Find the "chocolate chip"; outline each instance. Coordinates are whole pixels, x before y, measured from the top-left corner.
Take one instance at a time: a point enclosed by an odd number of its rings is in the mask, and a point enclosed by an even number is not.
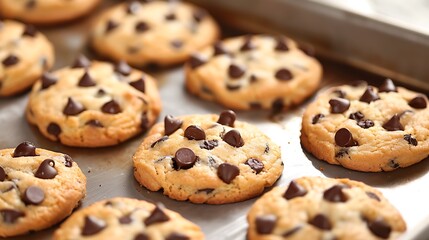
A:
[[[393,159],[388,162],[388,166],[393,169],[399,168],[401,166]]]
[[[80,54],[72,66],[72,68],[88,68],[91,64],[90,60],[85,56],[82,54]]]
[[[78,86],[83,87],[88,87],[95,86],[96,84],[93,80],[89,73],[90,72],[85,71],[78,83]]]
[[[250,108],[255,110],[262,109],[262,104],[259,102],[250,102],[249,104]]]
[[[205,134],[204,130],[197,126],[193,125],[187,127],[184,133],[184,136],[189,140],[203,140],[206,138],[206,134]]]
[[[352,113],[349,115],[349,119],[356,120],[358,121],[364,118],[364,114],[359,111]]]
[[[189,62],[190,65],[192,69],[194,69],[200,66],[205,64],[206,62],[207,61],[200,56],[198,55],[193,54],[195,55],[191,55]]]
[[[425,98],[422,96],[418,96],[414,98],[408,103],[409,105],[410,106],[417,109],[424,109],[428,106],[427,105]]]
[[[337,98],[345,98],[346,94],[345,92],[339,89],[335,90],[331,93],[337,94],[336,95],[339,97]]]
[[[342,113],[348,110],[350,106],[350,101],[346,99],[340,98],[335,98],[337,99],[332,99],[329,101],[330,107],[331,114],[332,113]]]
[[[226,88],[230,91],[235,91],[240,89],[241,87],[241,85],[234,85],[226,84]]]
[[[285,51],[289,51],[289,48],[286,42],[283,38],[278,38],[276,39],[276,43],[275,50],[277,51],[281,51],[281,52]]]
[[[231,130],[224,135],[222,139],[227,143],[232,146],[238,148],[243,146],[244,145],[244,141],[242,137],[241,136],[240,132],[234,129],[232,130]]]
[[[164,213],[163,209],[162,211],[163,206],[159,204],[157,204],[153,211],[152,211],[150,216],[144,220],[145,225],[148,226],[152,225],[153,224],[169,221],[171,219]]]
[[[168,138],[168,136],[164,136],[162,137],[154,142],[154,143],[151,144],[151,148],[153,148],[159,143],[167,140]]]
[[[9,67],[14,65],[18,63],[21,60],[18,57],[12,54],[8,56],[2,61],[2,63],[4,66],[5,67]]]
[[[109,19],[106,24],[105,34],[106,33],[108,33],[117,28],[119,25],[118,23],[114,21]]]
[[[226,126],[233,127],[234,127],[234,123],[236,119],[236,115],[234,111],[230,110],[226,110],[222,112],[221,113],[217,122],[218,123]]]
[[[192,167],[195,163],[197,159],[197,157],[193,151],[191,149],[187,148],[180,148],[180,149],[176,151],[175,156],[173,159],[174,163],[178,170],[183,169],[188,169]]]
[[[331,230],[332,228],[332,226],[329,220],[326,216],[322,214],[319,214],[314,217],[314,218],[309,221],[309,225],[310,224],[322,230]]]
[[[102,97],[106,95],[107,94],[105,90],[101,89],[99,89],[96,94],[95,97]]]
[[[245,51],[249,51],[255,48],[254,43],[253,45],[251,36],[246,36],[244,40],[244,42],[242,46],[240,47],[240,51],[245,52]]]
[[[3,182],[6,178],[6,173],[4,169],[0,166],[0,182]]]
[[[277,220],[277,216],[273,215],[264,215],[262,216],[257,216],[255,220],[256,230],[259,234],[271,234],[273,231],[276,225]]]
[[[245,163],[247,165],[252,169],[254,170],[256,174],[260,173],[263,169],[264,168],[264,164],[260,161],[256,159],[252,158],[248,159]]]
[[[312,124],[314,124],[318,123],[319,120],[325,117],[325,115],[323,114],[318,114],[314,116],[312,120]]]
[[[118,220],[120,224],[130,224],[132,222],[132,218],[131,218],[130,214],[126,214],[128,215],[125,215],[119,218]]]
[[[258,78],[253,74],[252,73],[250,77],[249,80],[250,78],[250,83],[254,83],[258,81]]]
[[[54,123],[50,123],[47,128],[47,132],[52,135],[56,136],[58,139],[58,137],[61,133],[62,132],[61,128],[58,124]]]
[[[211,150],[218,146],[218,140],[207,140],[203,141],[200,145],[201,150],[202,149]]]
[[[405,134],[404,137],[404,141],[405,139],[408,143],[409,144],[415,146],[419,145],[418,144],[417,140],[410,135],[412,134]]]
[[[334,186],[324,191],[323,196],[324,199],[330,202],[345,202],[349,199],[348,198],[344,193],[343,190],[344,186],[338,185],[334,185]]]
[[[210,188],[206,188],[204,189],[200,189],[196,192],[199,193],[211,194],[215,189],[211,188]]]
[[[375,235],[381,238],[385,239],[389,238],[391,231],[392,230],[388,223],[387,223],[381,219],[378,219],[372,222],[368,222],[367,225],[370,231]]]
[[[14,159],[16,157],[22,157],[37,156],[35,151],[36,149],[36,147],[31,143],[27,141],[25,141],[17,146],[14,151],[13,155]]]
[[[54,179],[58,172],[55,168],[55,161],[51,159],[45,159],[40,165],[34,175],[35,177],[43,179]]]
[[[370,86],[368,86],[366,90],[359,100],[363,102],[369,103],[373,101],[379,100],[380,99],[377,93],[374,92],[372,87]]]
[[[335,158],[341,158],[348,154],[348,148],[342,148],[335,154]]]
[[[23,212],[11,209],[1,209],[0,212],[1,217],[2,215],[3,221],[3,222],[7,224],[11,224],[15,223],[18,219],[25,216],[25,213]]]
[[[170,42],[170,45],[174,48],[178,49],[182,48],[184,43],[182,42],[184,41],[178,40],[174,40]]]
[[[275,78],[279,80],[284,81],[291,80],[293,78],[293,74],[289,70],[285,68],[282,68],[278,70],[275,74]]]
[[[245,73],[245,69],[240,66],[239,66],[235,64],[231,64],[228,69],[228,73],[231,78],[236,79],[242,77]]]
[[[48,88],[56,83],[58,79],[57,78],[57,77],[50,73],[46,72],[45,71],[42,75],[41,79],[42,81],[41,89],[45,89]]]
[[[164,121],[165,135],[170,135],[180,128],[182,126],[183,122],[181,119],[176,118],[172,117],[174,116],[168,115],[164,118]]]
[[[86,125],[94,127],[100,128],[104,127],[102,123],[98,120],[92,119],[88,121],[84,124]]]
[[[380,202],[381,200],[380,199],[375,193],[371,192],[366,192],[366,193],[368,197]]]
[[[391,79],[386,79],[383,83],[379,88],[379,92],[397,92],[397,88],[396,87]]]
[[[303,227],[301,226],[297,226],[287,231],[282,234],[282,237],[286,238],[291,236],[297,232]]]
[[[138,1],[133,1],[129,2],[126,6],[126,12],[129,14],[133,14],[137,13],[140,8],[141,5],[140,4]]]
[[[88,236],[93,235],[98,233],[107,227],[107,226],[106,222],[101,219],[91,216],[87,216],[85,217],[85,221],[81,234],[83,236]]]
[[[64,164],[66,167],[72,167],[73,163],[73,159],[68,155],[64,154],[66,155],[63,156],[65,161]]]
[[[266,144],[266,148],[265,146],[264,152],[265,154],[269,153],[270,148],[267,142]]]
[[[27,26],[26,24],[23,32],[22,35],[23,36],[35,37],[36,36],[38,32],[36,28],[32,25],[27,24]]]
[[[348,147],[357,146],[358,144],[353,138],[352,134],[349,130],[345,128],[342,128],[338,130],[335,135],[335,142],[338,146],[343,147]]]
[[[150,240],[148,236],[144,233],[141,233],[137,234],[134,238],[134,240]]]
[[[228,184],[232,182],[232,180],[236,178],[239,175],[240,171],[238,167],[234,165],[227,163],[223,163],[218,166],[217,173],[218,177],[224,182]]]
[[[145,93],[145,82],[143,77],[141,77],[141,78],[135,81],[131,82],[129,82],[130,85],[136,89],[144,93]]]
[[[282,98],[279,98],[274,100],[271,106],[272,110],[272,114],[278,114],[282,111],[284,107],[284,103]]]
[[[121,74],[125,76],[127,76],[131,74],[131,69],[132,71],[131,67],[124,61],[123,60],[119,61],[116,65],[115,64],[114,71]]]
[[[69,97],[66,105],[63,110],[63,114],[67,116],[74,116],[79,114],[86,110],[84,106],[80,103],[74,100],[73,98]]]
[[[294,181],[291,181],[288,187],[283,196],[285,199],[289,200],[297,197],[301,197],[306,195],[307,194],[307,190],[305,189],[300,185]]]
[[[400,115],[398,114],[394,114],[389,120],[382,125],[383,128],[389,131],[397,131],[399,130],[403,131],[404,129],[400,121]]]
[[[135,30],[137,33],[141,33],[146,31],[149,30],[149,27],[147,23],[143,21],[139,21],[135,26]]]
[[[117,114],[122,112],[122,110],[120,106],[115,100],[112,100],[104,104],[101,108],[102,112],[110,114]]]
[[[228,53],[220,42],[218,42],[213,45],[214,51],[213,56],[224,55],[224,54],[228,54]]]
[[[172,232],[174,233],[172,233],[166,237],[166,240],[187,240],[191,239],[187,236],[180,233]]]
[[[362,128],[367,129],[374,126],[374,122],[372,120],[366,119],[368,120],[361,120],[357,122],[357,125],[361,127]]]
[[[149,127],[150,125],[149,120],[147,116],[147,113],[145,112],[144,111],[141,115],[141,121],[140,126],[142,130],[142,131],[146,131]]]
[[[23,200],[26,204],[31,205],[38,205],[43,202],[44,198],[45,200],[45,195],[42,189],[36,186],[29,186],[25,191],[23,196]]]
[[[172,21],[176,20],[176,14],[173,12],[171,12],[169,13],[165,16],[166,21],[167,20],[168,21]]]
[[[194,21],[198,23],[200,22],[207,16],[207,12],[203,11],[205,10],[199,9],[193,12],[193,19],[196,20]]]

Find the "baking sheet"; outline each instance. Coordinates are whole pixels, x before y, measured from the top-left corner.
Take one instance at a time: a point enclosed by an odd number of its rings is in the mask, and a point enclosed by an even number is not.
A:
[[[12,148],[25,140],[33,142],[38,147],[69,154],[79,165],[87,177],[87,196],[82,202],[82,207],[103,199],[120,196],[141,199],[153,202],[162,202],[169,208],[180,213],[185,217],[199,225],[205,233],[208,240],[235,239],[245,239],[247,224],[244,216],[256,199],[225,205],[201,205],[171,200],[160,192],[150,192],[143,188],[134,180],[132,168],[132,156],[145,135],[140,135],[118,146],[94,149],[72,148],[48,140],[41,135],[35,127],[29,125],[24,116],[28,93],[12,98],[0,99],[0,148]],[[303,176],[345,177],[364,182],[379,189],[403,215],[407,223],[409,235],[404,239],[411,239],[416,227],[429,215],[429,210],[426,206],[429,201],[429,193],[426,189],[429,182],[429,161],[424,161],[408,168],[386,173],[361,173],[334,166],[315,159],[303,151],[299,141],[301,117],[306,103],[301,106],[286,113],[273,120],[268,118],[268,111],[237,112],[238,118],[256,125],[277,143],[281,145],[283,160],[285,164],[284,173],[276,185],[287,185],[291,179]],[[158,120],[162,120],[166,114],[179,115],[199,113],[220,113],[224,108],[214,103],[206,102],[189,95],[184,88],[184,78],[181,66],[167,69],[147,71],[158,79],[164,108]],[[90,17],[66,25],[41,29],[54,43],[57,57],[55,69],[71,64],[80,51],[92,56],[87,47],[88,29],[91,19]],[[332,85],[364,79],[375,85],[379,85],[384,78],[327,60],[321,59],[325,70],[321,89]],[[57,225],[49,229],[12,239],[50,239]],[[103,1],[104,8],[115,1]]]

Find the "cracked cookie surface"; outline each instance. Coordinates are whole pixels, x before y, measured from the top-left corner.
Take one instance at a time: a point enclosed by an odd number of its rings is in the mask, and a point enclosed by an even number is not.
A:
[[[332,164],[337,164],[350,169],[368,172],[390,171],[417,163],[426,158],[429,153],[429,110],[427,106],[427,96],[401,87],[396,87],[391,80],[387,80],[378,88],[362,84],[355,86],[345,85],[331,88],[320,94],[315,101],[308,106],[303,116],[301,135],[301,141],[304,148],[318,158]]]
[[[235,120],[235,113],[231,111],[225,111],[218,115],[192,115],[175,118],[167,115],[163,123],[159,123],[154,126],[138,149],[134,156],[134,174],[137,180],[145,187],[152,191],[163,190],[164,194],[176,200],[188,200],[195,203],[219,204],[242,201],[256,196],[262,193],[265,187],[272,186],[281,175],[283,168],[283,164],[281,158],[280,147],[274,143],[264,134],[254,126],[247,123]]]
[[[247,219],[249,223],[248,234],[249,240],[300,239],[335,239],[339,240],[368,239],[397,239],[406,229],[406,225],[400,214],[378,190],[359,182],[346,179],[333,179],[317,177],[302,177],[291,182],[288,186],[276,187],[256,201],[250,210]]]
[[[276,37],[265,35],[249,35],[226,39],[211,46],[204,48],[201,52],[194,54],[185,66],[186,80],[186,86],[189,92],[203,99],[217,102],[229,108],[245,110],[254,109],[271,109],[275,113],[299,104],[309,96],[318,88],[322,74],[322,67],[316,59],[305,54],[294,41],[285,37]]]
[[[123,61],[115,65],[104,62],[89,61],[81,55],[73,66],[64,68],[51,73],[45,73],[42,77],[34,86],[30,96],[26,114],[28,121],[37,126],[42,134],[54,141],[59,141],[65,145],[85,147],[97,147],[114,145],[124,141],[137,134],[148,129],[156,120],[161,109],[161,102],[155,80],[150,76],[140,71],[131,68]]]
[[[86,178],[76,163],[67,155],[37,148],[32,144],[28,142],[23,142],[14,149],[6,149],[0,150],[0,236],[5,237],[18,235],[47,228],[59,222],[70,214],[74,208],[78,206],[79,201],[85,196],[86,188]]]

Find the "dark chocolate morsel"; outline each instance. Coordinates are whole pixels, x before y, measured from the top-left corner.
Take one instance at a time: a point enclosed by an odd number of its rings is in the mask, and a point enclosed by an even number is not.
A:
[[[257,216],[255,220],[256,229],[257,233],[261,234],[262,235],[267,234],[271,234],[273,231],[276,225],[277,221],[277,216],[273,215],[264,215],[260,216]]]
[[[241,85],[234,85],[226,84],[226,88],[231,91],[235,91],[240,89],[241,87]]]
[[[82,54],[80,54],[72,66],[72,68],[88,68],[91,64],[90,60],[85,56]]]
[[[159,204],[158,203],[151,213],[149,217],[147,217],[144,221],[144,223],[147,227],[153,224],[169,221],[171,219],[164,213],[163,209],[162,211],[163,206]]]
[[[42,85],[41,84],[41,89],[44,89],[48,88],[56,83],[58,79],[52,74],[48,72],[44,72],[41,77]]]
[[[64,164],[66,167],[72,167],[73,163],[73,159],[68,155],[64,154],[66,155],[63,156],[65,161]]]
[[[324,191],[323,196],[324,199],[330,202],[336,202],[334,203],[341,202],[345,202],[349,199],[348,198],[344,193],[343,190],[344,186],[338,185],[334,185],[334,186]]]
[[[3,59],[2,63],[4,67],[9,67],[14,65],[18,63],[21,60],[18,57],[12,54]]]
[[[278,114],[283,111],[284,105],[283,99],[282,98],[278,98],[273,101],[271,106],[272,110],[272,114]]]
[[[86,216],[85,219],[84,225],[82,229],[81,235],[84,236],[88,236],[93,235],[98,233],[107,227],[107,225],[105,221],[101,219],[91,216]]]
[[[397,92],[397,88],[396,87],[391,79],[386,79],[383,83],[379,88],[379,92]]]
[[[232,182],[239,174],[240,173],[240,169],[236,166],[228,163],[223,163],[218,166],[217,173],[218,177],[224,182],[228,184]]]
[[[3,182],[5,180],[7,175],[6,174],[5,170],[0,166],[0,182]]]
[[[135,31],[138,33],[142,33],[150,29],[149,28],[149,27],[147,23],[143,21],[139,21],[135,26]]]
[[[207,140],[203,141],[200,145],[201,150],[202,149],[211,150],[218,146],[218,140]]]
[[[95,86],[96,84],[90,75],[88,71],[85,71],[78,83],[78,86],[83,87],[88,87]]]
[[[289,51],[289,47],[288,47],[287,43],[284,38],[280,37],[276,39],[276,43],[275,50],[278,51]]]
[[[157,144],[167,140],[168,138],[168,136],[164,136],[162,137],[154,142],[154,143],[151,144],[151,148],[154,148]]]
[[[244,145],[244,141],[242,137],[241,136],[240,132],[234,129],[226,133],[222,138],[225,142],[234,147],[238,148],[243,146]]]
[[[178,169],[188,169],[192,167],[195,163],[197,159],[197,157],[193,151],[191,149],[187,148],[180,148],[180,149],[176,151],[175,156],[173,159],[174,162]]]
[[[210,188],[203,188],[205,189],[200,189],[196,192],[199,193],[211,194],[215,189],[211,188]]]
[[[143,112],[141,115],[141,121],[140,126],[143,132],[144,131],[148,131],[146,130],[150,127],[150,123],[146,112]]]
[[[245,74],[245,70],[244,68],[240,66],[235,64],[231,64],[228,69],[228,73],[231,78],[236,79],[241,77]]]
[[[368,197],[380,202],[381,200],[375,193],[371,192],[366,192],[366,193]]]
[[[141,233],[137,234],[134,238],[134,240],[150,240],[148,236],[144,233]]]
[[[245,163],[247,165],[252,169],[254,170],[256,174],[260,173],[263,169],[264,168],[264,164],[260,161],[254,158],[252,158],[248,159]]]
[[[26,24],[23,32],[22,35],[23,36],[35,37],[38,32],[36,28],[35,27],[35,26],[28,24]]]
[[[301,226],[297,226],[287,231],[282,234],[283,237],[286,238],[291,236],[297,232],[303,227]]]
[[[392,230],[390,225],[383,220],[381,219],[377,219],[377,220],[370,222],[367,223],[367,225],[370,231],[375,235],[379,237],[384,239],[388,239]]]
[[[202,130],[199,126],[193,125],[187,127],[184,133],[184,136],[189,140],[204,140],[206,137],[206,135],[203,129]]]
[[[14,159],[16,157],[22,157],[37,156],[35,151],[36,149],[36,147],[31,143],[27,141],[25,141],[17,146],[14,151],[13,155]]]
[[[108,33],[117,28],[119,25],[118,23],[112,20],[108,20],[106,24],[105,34],[106,33]]]
[[[400,167],[399,163],[398,163],[393,159],[388,162],[388,166],[393,169],[399,168]]]
[[[404,137],[404,141],[405,139],[408,143],[409,144],[415,146],[419,145],[418,144],[417,140],[410,135],[412,134],[405,134]]]
[[[331,113],[342,113],[348,110],[350,106],[350,101],[346,99],[341,98],[337,98],[329,100],[330,108]]]
[[[129,83],[130,85],[141,92],[145,93],[145,82],[143,77],[141,77],[141,78],[135,81]]]
[[[63,114],[67,116],[74,116],[79,114],[86,110],[84,106],[79,102],[75,101],[73,98],[69,97],[66,105],[63,110]]]
[[[104,127],[102,123],[98,120],[94,119],[92,119],[88,121],[84,124],[89,126],[101,128]]]
[[[228,54],[228,53],[224,47],[220,42],[218,42],[213,45],[214,52],[213,50],[213,56],[216,56],[221,55]]]
[[[124,61],[123,60],[119,61],[116,65],[115,64],[114,71],[121,74],[125,76],[129,76],[130,75],[132,70],[131,67]]]
[[[373,101],[379,100],[380,98],[377,93],[376,94],[371,86],[368,86],[366,90],[359,100],[363,102],[369,103]]]
[[[290,70],[289,70],[285,68],[282,68],[278,70],[275,74],[275,78],[279,80],[284,81],[291,80],[293,77],[293,75]]]
[[[243,44],[240,48],[240,51],[244,52],[247,51],[254,49],[255,47],[252,41],[252,37],[250,36],[246,36],[244,40]]]
[[[294,181],[291,181],[288,187],[283,196],[285,199],[289,200],[297,197],[301,197],[306,195],[307,194],[307,190],[305,189],[300,185]]]
[[[364,114],[362,112],[358,111],[353,113],[352,112],[349,116],[349,119],[356,120],[358,121],[364,118]]]
[[[168,115],[164,118],[164,121],[165,135],[170,135],[180,128],[182,126],[183,122],[181,119],[176,118],[172,117],[174,116]]]
[[[200,66],[205,64],[206,62],[206,60],[202,57],[199,55],[194,54],[192,55],[191,56],[189,62],[191,68],[194,69]]]
[[[341,158],[348,154],[348,148],[342,148],[335,154],[335,158]]]
[[[314,124],[318,123],[320,119],[324,118],[326,116],[323,114],[318,114],[314,116],[312,120],[312,124]]]
[[[192,15],[194,20],[196,20],[194,21],[198,23],[200,22],[207,16],[207,12],[201,9],[198,9],[192,13],[194,14]]]
[[[349,130],[345,128],[342,128],[338,130],[335,135],[335,141],[338,146],[343,147],[348,147],[357,146],[358,144],[353,138],[352,134]]]
[[[367,129],[374,126],[374,122],[372,120],[366,119],[368,120],[361,120],[357,122],[357,125],[361,127],[362,128]]]
[[[128,215],[125,215],[119,218],[118,220],[120,224],[130,224],[132,222],[132,218],[131,218],[130,214],[126,214]]]
[[[25,191],[23,195],[23,200],[26,204],[31,205],[38,205],[43,202],[44,198],[45,200],[45,195],[42,189],[36,186],[29,186]]]
[[[50,123],[47,128],[47,131],[48,133],[57,137],[61,134],[61,128],[58,124],[54,123]]]
[[[111,100],[111,101],[105,103],[101,108],[102,112],[109,114],[117,114],[121,112],[122,112],[122,110],[120,106],[115,100]]]
[[[331,93],[333,93],[336,94],[338,98],[345,98],[346,94],[343,90],[339,89],[335,90]]]
[[[168,21],[173,21],[177,19],[176,14],[173,12],[168,13],[166,16],[165,14],[165,19]]]
[[[394,114],[389,120],[382,125],[382,127],[388,131],[399,131],[399,130],[403,131],[404,129],[400,121],[400,116],[402,116],[398,114]]]
[[[227,126],[234,127],[234,123],[236,119],[236,115],[234,111],[230,110],[226,110],[222,112],[221,113],[217,122],[218,123]]]
[[[1,217],[2,215],[3,221],[3,222],[7,224],[11,224],[15,223],[18,219],[25,216],[25,213],[23,212],[12,209],[1,209],[0,212]]]
[[[319,214],[314,217],[314,218],[309,221],[309,225],[310,224],[322,230],[331,230],[332,228],[332,226],[329,220],[326,216],[322,214]]]
[[[45,159],[40,165],[36,171],[34,175],[35,177],[43,179],[53,179],[58,173],[56,169],[55,168],[55,161],[51,159]]]
[[[184,43],[183,41],[179,40],[174,40],[170,42],[170,44],[173,48],[178,49],[182,48]]]
[[[187,236],[181,233],[174,232],[172,233],[171,234],[167,236],[165,240],[187,240],[191,239]]]
[[[425,109],[427,106],[426,100],[424,96],[423,95],[419,95],[421,96],[418,96],[414,98],[408,103],[409,105],[410,106],[416,109]]]

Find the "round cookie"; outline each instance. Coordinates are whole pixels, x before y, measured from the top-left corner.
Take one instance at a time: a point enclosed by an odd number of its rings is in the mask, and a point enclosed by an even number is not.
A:
[[[0,150],[0,236],[5,237],[14,236],[47,228],[59,222],[70,214],[84,196],[86,191],[86,178],[76,163],[67,155],[37,148],[32,144],[28,142],[23,142],[14,149],[6,149]]]
[[[135,66],[140,66],[151,64],[162,66],[175,64],[183,62],[194,52],[213,43],[218,38],[219,32],[218,26],[206,11],[190,4],[178,1],[149,1],[145,3],[134,1],[130,1],[113,7],[102,14],[95,24],[92,34],[92,47],[100,54],[114,60],[120,60],[122,59]]]
[[[368,240],[385,239],[397,239],[406,229],[406,225],[400,214],[379,191],[362,183],[346,179],[333,179],[317,177],[303,177],[293,181],[287,186],[275,188],[256,201],[248,213],[247,219],[249,224],[248,235],[249,240],[263,240],[288,239],[292,240],[305,239],[322,239],[353,240],[364,239]]]
[[[43,72],[52,67],[54,59],[54,54],[52,45],[43,34],[39,32],[32,26],[9,20],[0,21],[0,97],[5,96],[10,96],[21,92],[29,87],[41,76]]]
[[[114,145],[124,141],[137,134],[148,129],[156,120],[161,109],[161,102],[156,84],[152,77],[140,71],[130,68],[124,61],[114,65],[103,62],[89,61],[84,56],[80,56],[73,66],[64,68],[52,73],[45,73],[40,80],[34,86],[29,99],[26,114],[28,121],[37,126],[43,135],[52,140],[58,140],[64,145],[86,147],[97,147]]]
[[[30,23],[39,24],[53,24],[71,20],[77,18],[90,12],[95,6],[99,4],[100,0],[0,0],[0,15],[6,18],[11,18]]]
[[[429,148],[429,141],[427,137],[429,133],[429,108],[427,108],[427,98],[422,94],[411,91],[401,87],[396,87],[391,80],[386,80],[379,89],[365,84],[354,86],[340,86],[332,88],[323,93],[312,103],[308,107],[303,115],[301,135],[301,141],[304,148],[318,158],[332,164],[338,164],[350,169],[368,172],[391,171],[403,167],[407,167],[424,159],[428,156]]]
[[[115,198],[97,202],[88,207],[78,211],[65,221],[56,231],[54,235],[54,240],[81,239],[91,238],[95,240],[100,239],[149,240],[197,240],[204,239],[204,235],[198,226],[183,218],[180,214],[166,209],[160,204],[155,205],[145,201],[127,198]]]
[[[158,123],[152,128],[147,137],[140,146],[134,156],[134,174],[136,179],[145,187],[152,191],[163,189],[164,194],[174,199],[183,201],[188,200],[195,203],[221,204],[242,201],[256,196],[262,193],[265,187],[271,187],[281,175],[283,168],[281,157],[280,147],[274,143],[256,127],[245,122],[235,121],[235,113],[231,111],[224,111],[219,115],[192,115],[175,118],[171,116],[166,116],[163,123]]]
[[[185,66],[186,78],[186,86],[189,92],[203,99],[217,102],[229,108],[242,110],[257,109],[272,109],[273,113],[277,113],[291,106],[299,104],[309,96],[318,88],[322,74],[322,68],[319,62],[299,49],[294,41],[285,37],[275,37],[263,35],[250,35],[227,39],[204,49],[199,53],[192,56]]]

